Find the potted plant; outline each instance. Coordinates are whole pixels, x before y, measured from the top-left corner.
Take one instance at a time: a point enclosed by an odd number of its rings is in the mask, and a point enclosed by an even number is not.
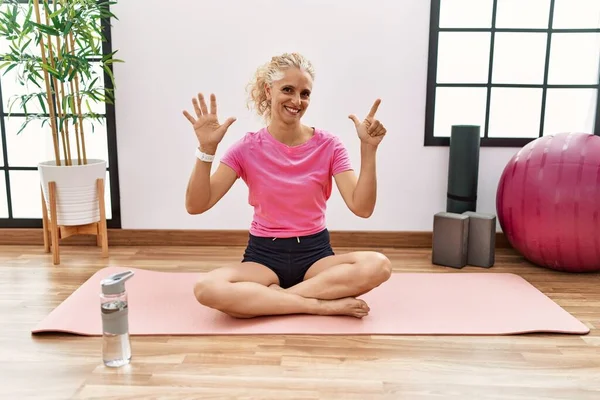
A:
[[[52,244],[58,246],[58,238],[80,233],[96,234],[106,242],[106,222],[103,210],[103,198],[107,161],[102,159],[88,159],[86,149],[86,136],[95,125],[102,122],[102,114],[96,111],[99,106],[114,103],[114,78],[111,68],[113,63],[122,61],[114,58],[115,52],[104,54],[103,45],[106,39],[102,22],[115,17],[109,9],[116,1],[100,0],[28,0],[0,0],[0,37],[8,46],[8,50],[0,55],[0,72],[14,71],[18,83],[24,88],[23,93],[9,98],[9,119],[15,107],[26,116],[17,134],[21,134],[28,124],[38,120],[52,138],[54,158],[50,160],[41,160],[38,165],[42,190],[42,205],[44,209],[44,241],[48,249],[46,224],[51,223]],[[104,75],[109,78],[113,88],[105,86]]]

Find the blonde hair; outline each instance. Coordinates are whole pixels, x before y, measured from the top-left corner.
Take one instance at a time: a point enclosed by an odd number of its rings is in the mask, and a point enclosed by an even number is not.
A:
[[[285,70],[291,68],[298,68],[306,72],[314,79],[315,75],[314,69],[310,61],[298,53],[285,53],[281,55],[272,57],[270,61],[262,65],[257,69],[253,78],[247,87],[248,95],[248,101],[247,103],[248,109],[255,109],[258,115],[263,117],[267,121],[270,119],[271,109],[267,96],[265,88],[265,83],[272,87],[274,81],[282,79]]]

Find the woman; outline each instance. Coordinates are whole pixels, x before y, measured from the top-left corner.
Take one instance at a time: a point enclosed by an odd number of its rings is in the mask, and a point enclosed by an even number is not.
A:
[[[267,126],[256,132],[249,132],[224,153],[217,169],[211,177],[211,164],[220,142],[235,119],[231,117],[221,124],[218,120],[216,98],[211,94],[209,111],[202,93],[192,100],[196,117],[184,110],[184,115],[192,124],[199,143],[196,160],[186,192],[186,209],[191,214],[200,214],[212,208],[228,191],[238,178],[242,178],[249,188],[249,203],[255,208],[248,243],[242,262],[238,265],[219,268],[207,273],[194,287],[195,296],[200,303],[238,318],[290,314],[345,315],[361,318],[369,314],[368,304],[356,297],[373,289],[389,279],[391,272],[390,260],[381,253],[365,251],[335,255],[331,247],[325,221],[326,202],[332,191],[332,176],[346,204],[355,215],[366,218],[372,214],[376,199],[376,151],[387,130],[374,116],[381,101],[377,99],[363,122],[353,115],[348,116],[354,123],[361,142],[361,167],[358,179],[351,167],[346,149],[337,136],[319,129],[303,125],[301,119],[309,105],[315,71],[310,62],[296,52],[275,57],[259,69],[249,87],[250,102],[267,122]]]

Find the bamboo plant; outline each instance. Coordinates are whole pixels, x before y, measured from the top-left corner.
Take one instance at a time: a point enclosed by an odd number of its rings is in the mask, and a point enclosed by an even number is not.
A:
[[[0,55],[0,72],[16,71],[17,82],[25,88],[24,94],[12,96],[9,101],[9,118],[12,113],[14,105],[18,104],[25,115],[25,119],[17,134],[21,133],[32,120],[40,120],[42,126],[50,125],[56,165],[73,166],[75,156],[78,165],[87,164],[84,125],[84,121],[91,121],[92,130],[95,122],[101,122],[102,116],[92,110],[90,102],[112,104],[114,100],[114,78],[111,67],[113,63],[122,61],[114,58],[116,51],[104,54],[103,45],[107,41],[102,22],[116,17],[109,9],[117,1],[103,0],[20,0],[0,0],[0,36],[8,45],[8,51]],[[105,86],[94,73],[93,63],[99,63],[112,84],[112,88]],[[42,112],[27,112],[30,101],[40,105]],[[73,134],[75,139],[74,146],[72,142]]]

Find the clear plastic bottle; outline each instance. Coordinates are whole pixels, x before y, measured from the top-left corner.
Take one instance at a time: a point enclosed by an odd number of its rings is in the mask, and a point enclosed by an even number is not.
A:
[[[125,282],[135,274],[131,271],[126,271],[109,276],[101,281],[101,311],[103,331],[102,354],[104,364],[109,367],[120,367],[129,364],[132,356],[129,333],[128,312],[128,304],[127,293],[125,287]]]

